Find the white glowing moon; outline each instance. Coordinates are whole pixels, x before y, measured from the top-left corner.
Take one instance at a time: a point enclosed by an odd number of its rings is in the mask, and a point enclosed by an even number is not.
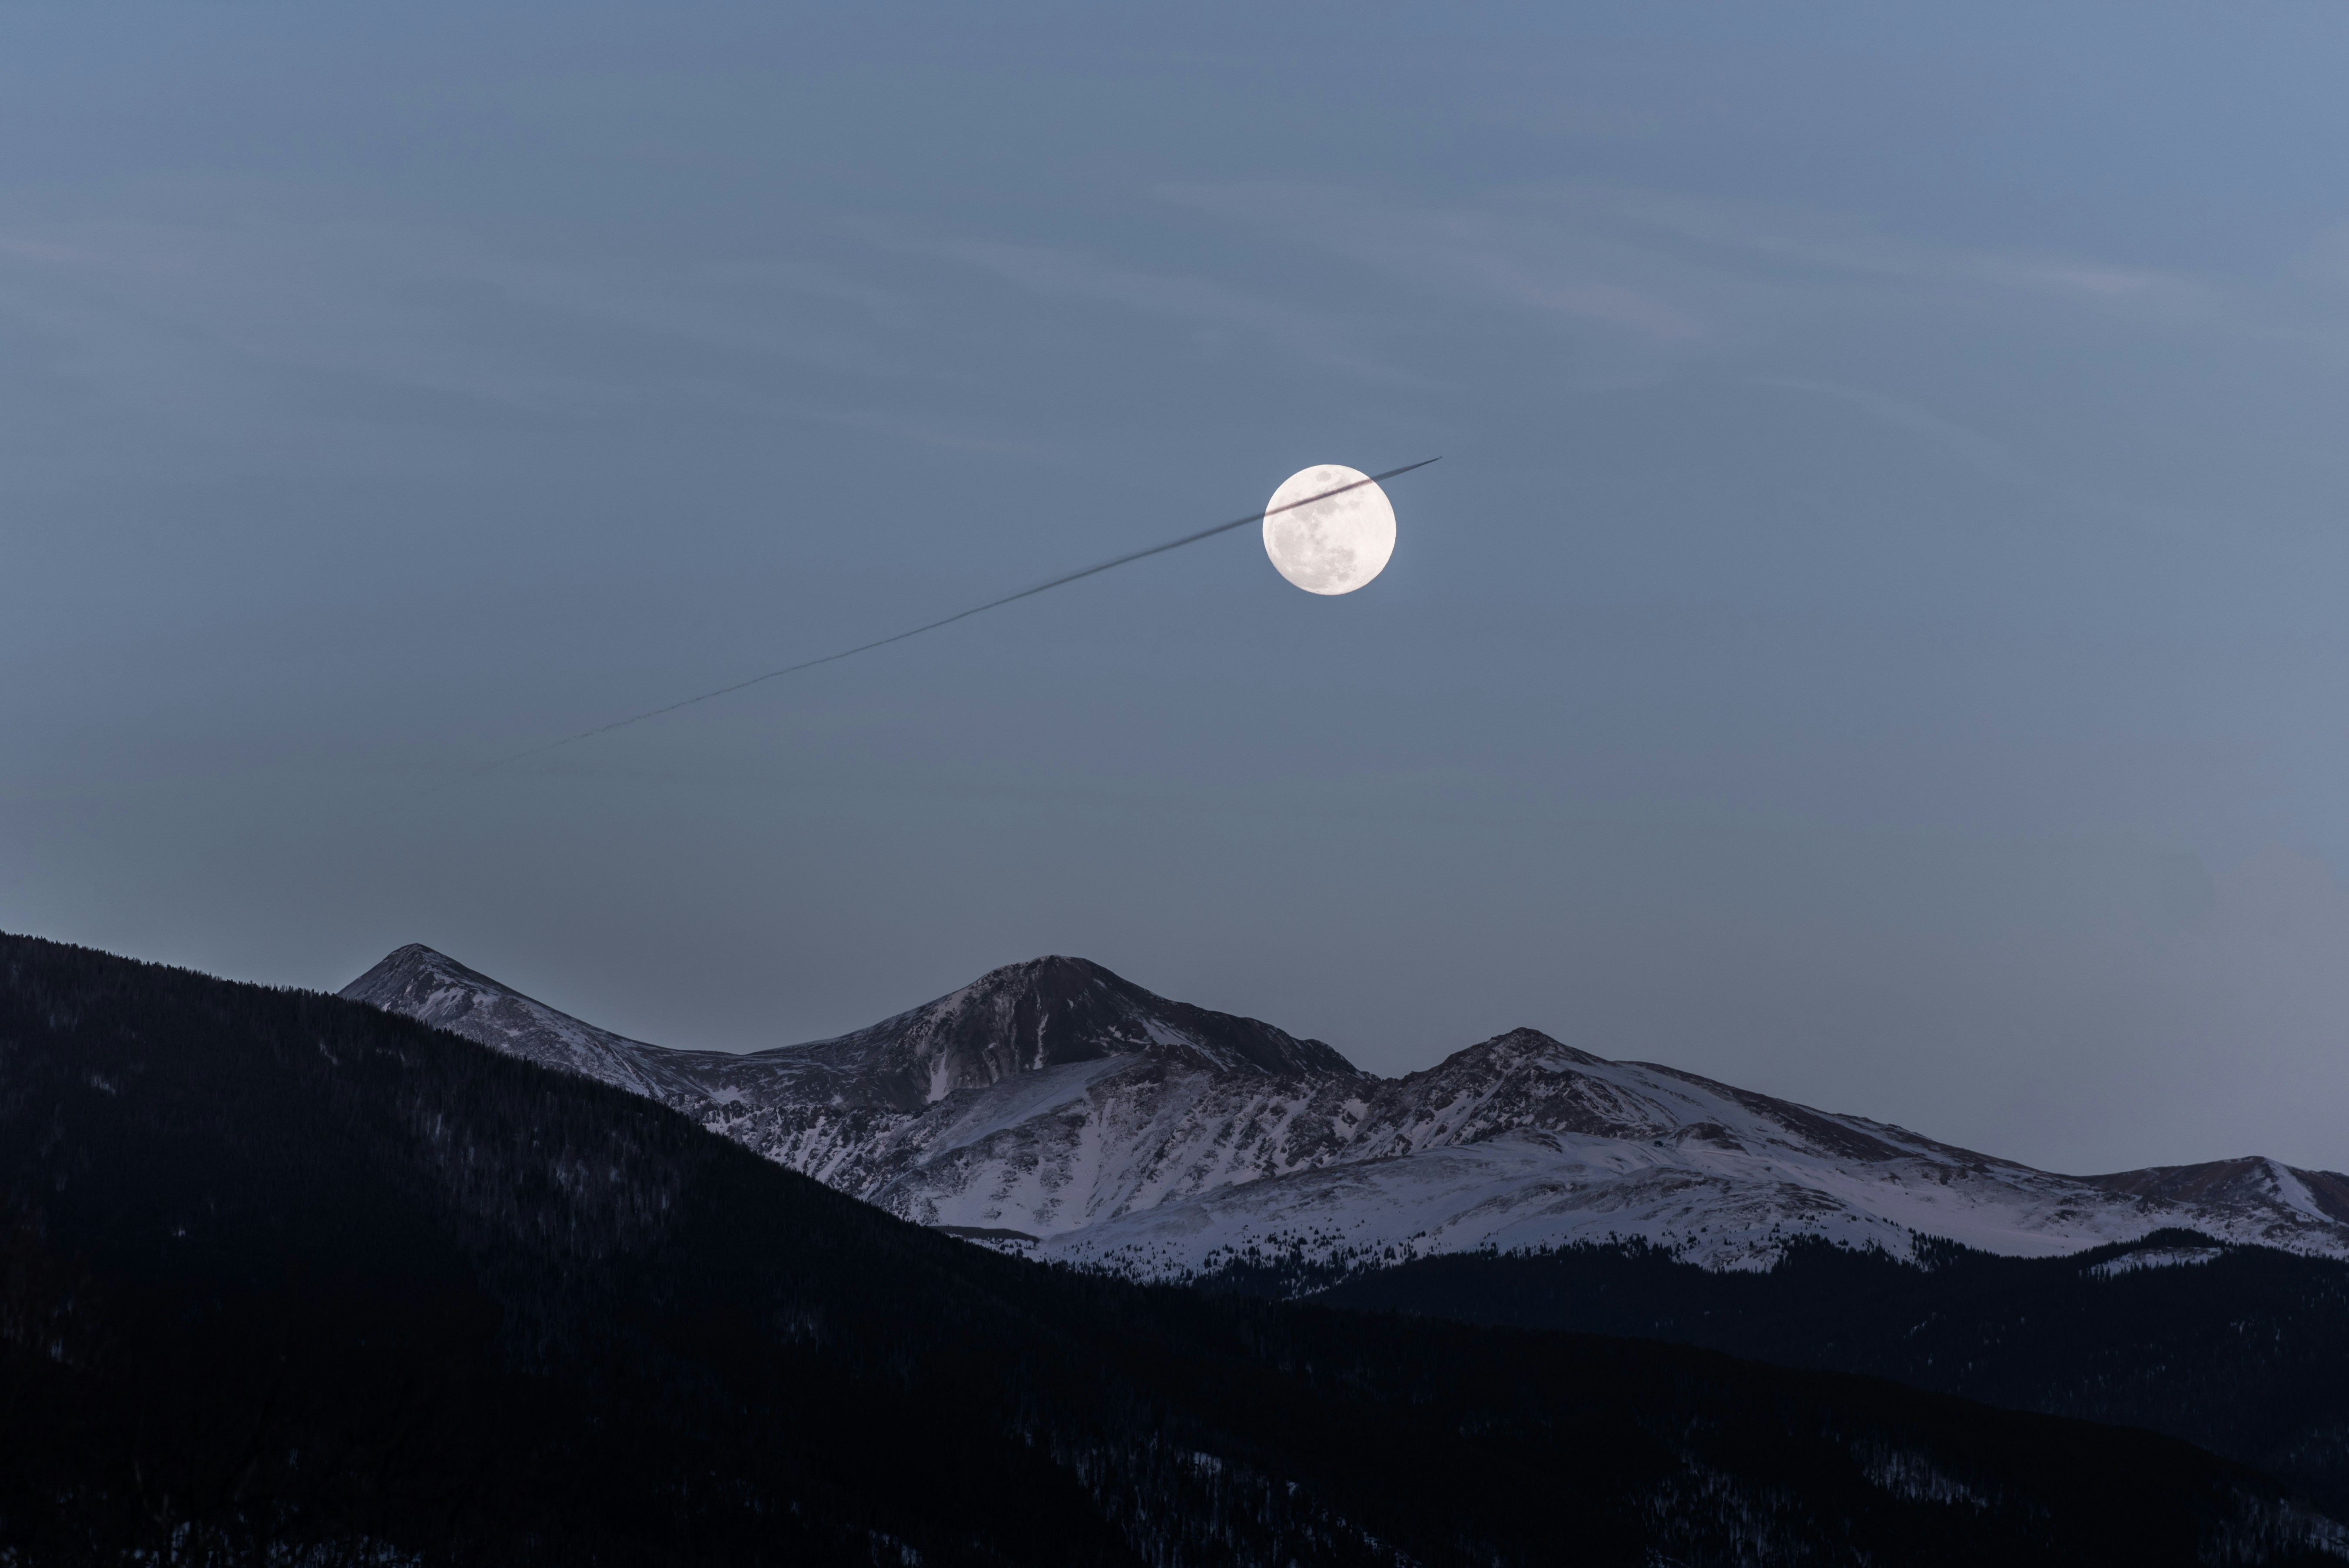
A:
[[[1377,577],[1391,559],[1396,538],[1395,516],[1387,496],[1359,470],[1338,465],[1322,465],[1302,470],[1284,481],[1268,502],[1263,527],[1264,546],[1275,568],[1292,584],[1315,594],[1334,595],[1354,592]],[[1350,485],[1355,487],[1301,506],[1292,504]]]

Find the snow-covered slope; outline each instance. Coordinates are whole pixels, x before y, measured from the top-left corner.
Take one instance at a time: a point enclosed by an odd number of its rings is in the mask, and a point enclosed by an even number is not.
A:
[[[1802,1233],[1906,1251],[1912,1234],[1940,1235],[2007,1254],[2065,1252],[2181,1224],[2228,1239],[2349,1257],[2349,1178],[2251,1159],[2092,1177],[2060,1176],[1967,1151],[1866,1118],[1824,1113],[1654,1065],[1609,1061],[1526,1028],[1509,1032],[1397,1080],[1363,1074],[1330,1047],[1255,1021],[1164,1000],[1082,959],[1050,957],[997,970],[952,995],[841,1038],[744,1055],[670,1050],[595,1029],[419,945],[398,950],[343,994],[450,1028],[497,1048],[663,1099],[772,1159],[924,1223],[1029,1235],[1040,1253],[1149,1277],[1179,1277],[1250,1260],[1343,1265],[1471,1248],[1639,1235],[1715,1267],[1761,1266]]]
[[[398,948],[341,991],[341,996],[419,1019],[519,1057],[654,1097],[678,1086],[666,1070],[667,1059],[682,1054],[603,1031],[548,1007],[419,944]]]

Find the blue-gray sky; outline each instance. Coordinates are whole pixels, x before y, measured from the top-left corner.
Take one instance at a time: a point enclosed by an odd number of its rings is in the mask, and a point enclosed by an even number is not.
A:
[[[664,1043],[744,1049],[842,1031],[1040,952],[1085,954],[1166,995],[1263,1016],[1396,1072],[1519,1023],[2052,1167],[2089,1171],[2255,1152],[2349,1169],[2349,14],[2336,5],[730,6],[726,5],[0,6],[0,924],[250,978],[329,987],[417,939],[604,1025]],[[1247,511],[1308,463],[1385,467],[1445,455],[1394,486],[1401,542],[1376,584],[1335,601],[1288,588],[1246,530],[867,655],[476,778],[486,760]]]

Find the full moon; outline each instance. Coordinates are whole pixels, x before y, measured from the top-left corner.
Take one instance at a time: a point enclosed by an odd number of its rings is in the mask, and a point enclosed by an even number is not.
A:
[[[1301,470],[1282,483],[1268,503],[1263,525],[1264,548],[1277,570],[1295,586],[1316,594],[1335,595],[1354,592],[1377,577],[1391,559],[1396,537],[1395,515],[1385,493],[1359,470],[1338,465],[1322,465]],[[1303,506],[1291,503],[1349,485],[1357,487]]]

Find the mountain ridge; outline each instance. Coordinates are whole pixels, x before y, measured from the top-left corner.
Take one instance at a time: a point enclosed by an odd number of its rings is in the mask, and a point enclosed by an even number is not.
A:
[[[1906,1255],[1922,1235],[2016,1256],[2066,1252],[2184,1225],[2237,1243],[2349,1257],[2349,1178],[2255,1157],[2091,1176],[2044,1172],[1863,1117],[1822,1111],[1659,1064],[1615,1061],[1521,1026],[1394,1079],[1361,1072],[1335,1049],[1260,1022],[1166,1000],[1087,960],[1054,956],[1001,967],[946,995],[846,1036],[742,1055],[668,1049],[600,1030],[413,944],[372,968],[341,994],[450,1028],[494,1047],[656,1098],[771,1159],[924,1224],[1036,1235],[1038,1254],[1150,1279],[1187,1279],[1273,1254],[1324,1274],[1441,1253],[1635,1237],[1713,1268],[1765,1268],[1795,1240],[1811,1236]]]

